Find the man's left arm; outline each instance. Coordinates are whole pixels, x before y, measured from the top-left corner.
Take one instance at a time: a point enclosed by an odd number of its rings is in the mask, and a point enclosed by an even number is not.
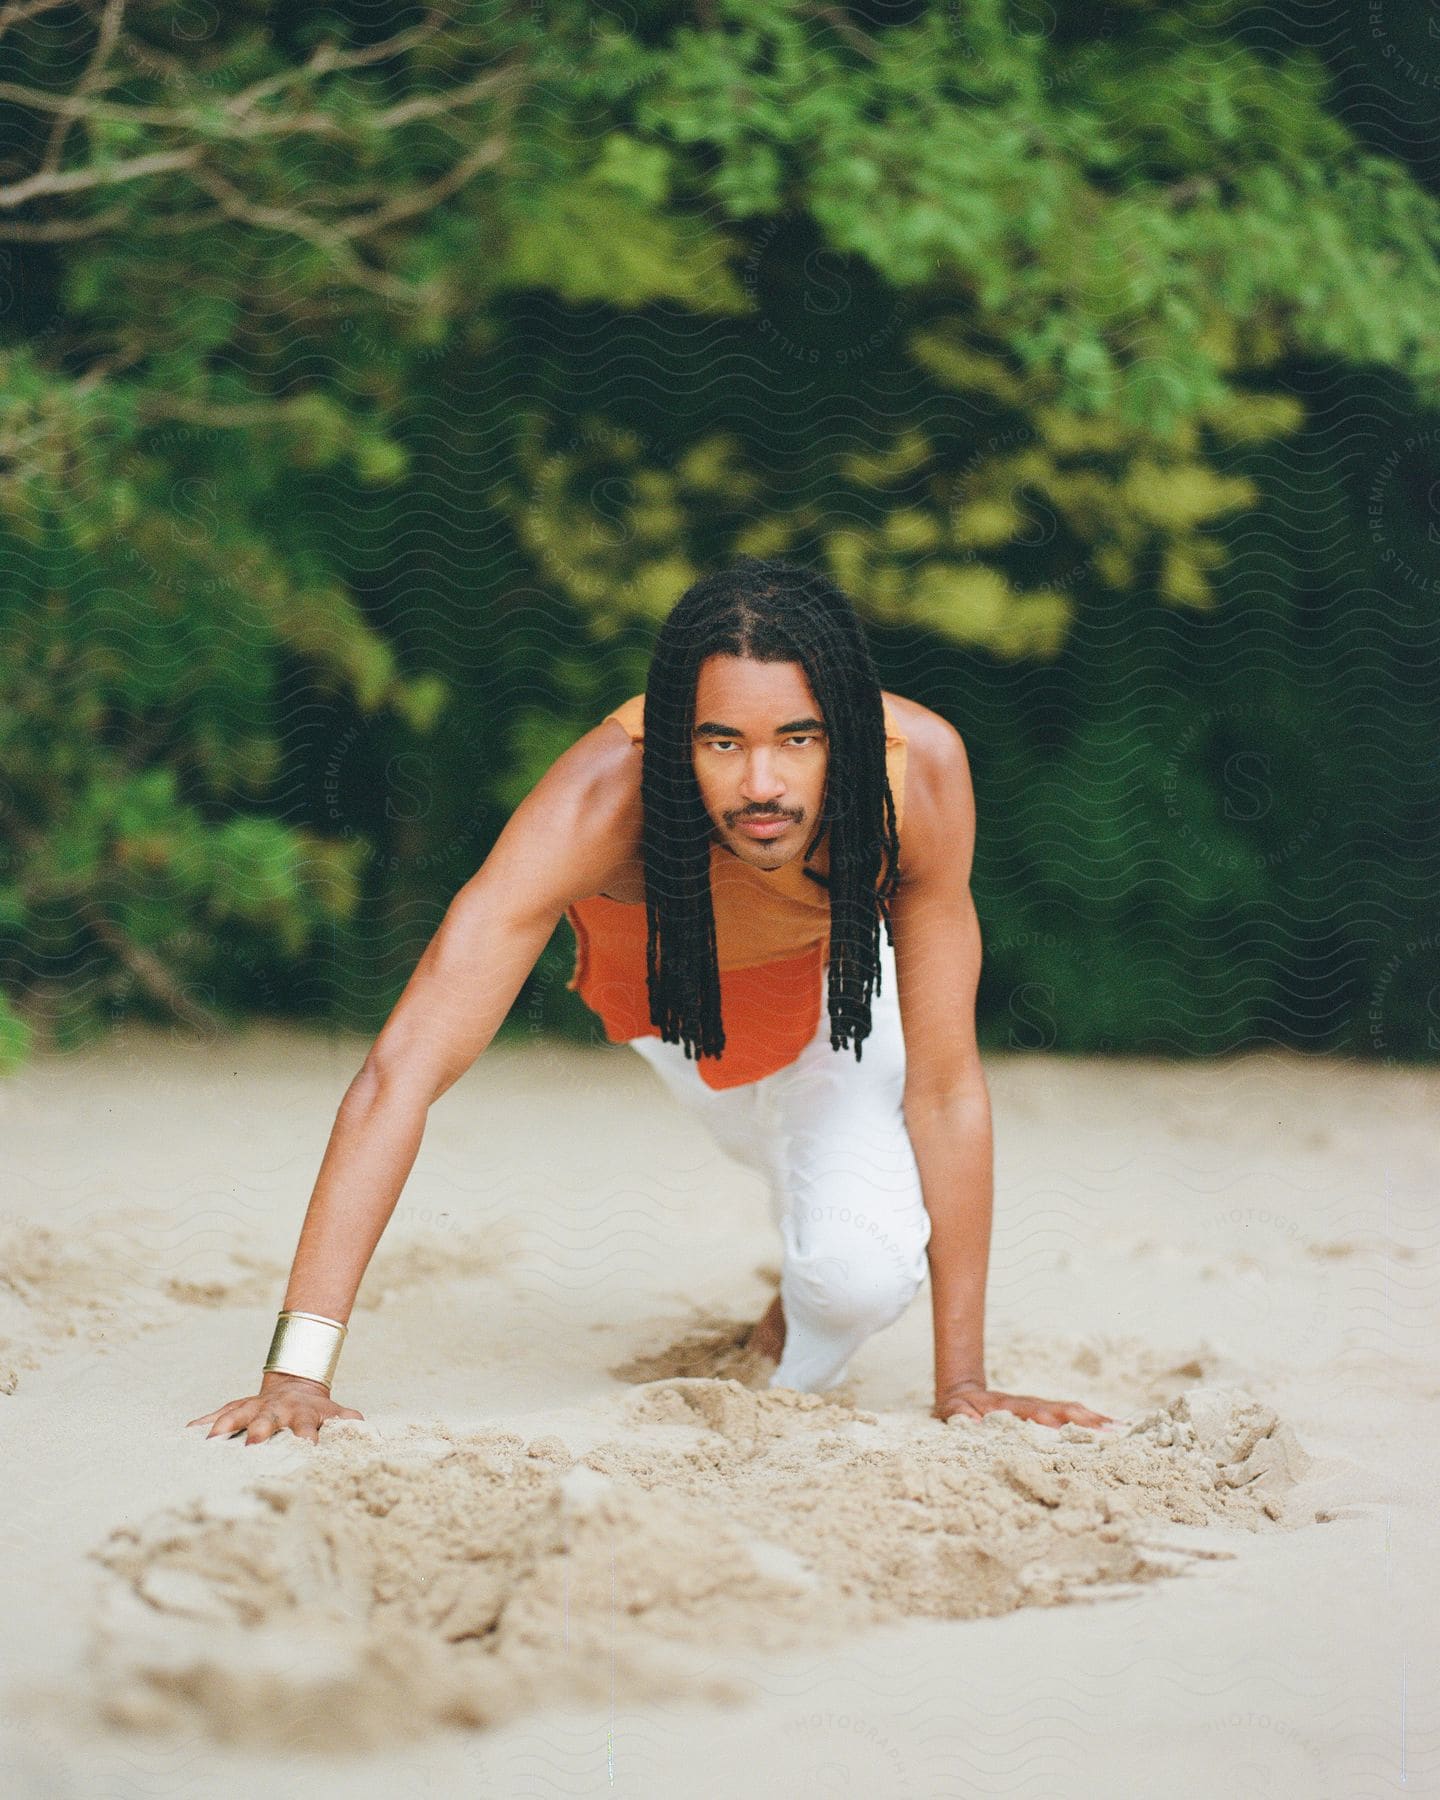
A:
[[[979,922],[969,886],[977,822],[966,748],[958,733],[942,721],[933,750],[911,759],[902,850],[902,879],[892,904],[899,996],[906,1049],[905,1116],[931,1224],[928,1252],[932,1289],[937,1406],[963,1382],[985,1388],[985,1302],[993,1204],[993,1137],[990,1101],[975,1032],[975,1006],[982,952]]]
[[[1094,1427],[1116,1422],[1080,1403],[998,1392],[988,1388],[984,1355],[985,1303],[993,1210],[993,1134],[990,1101],[976,1038],[976,1002],[982,950],[978,918],[969,886],[977,825],[973,786],[963,740],[945,721],[939,721],[935,739],[915,761],[907,787],[901,881],[891,906],[905,1054],[904,1114],[932,1227],[928,1249],[934,1326],[936,1417],[977,1416],[1001,1408],[1054,1427],[1070,1421]]]

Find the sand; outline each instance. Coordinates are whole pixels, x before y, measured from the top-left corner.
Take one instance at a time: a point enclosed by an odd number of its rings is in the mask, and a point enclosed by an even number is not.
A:
[[[856,1356],[848,1384],[825,1397],[774,1389],[743,1336],[775,1291],[777,1248],[757,1176],[728,1161],[633,1053],[518,1042],[495,1046],[433,1110],[419,1162],[362,1286],[334,1393],[366,1417],[325,1426],[320,1442],[212,1440],[183,1422],[253,1388],[333,1111],[367,1044],[267,1026],[201,1045],[140,1027],[0,1085],[7,1168],[0,1204],[0,1406],[11,1497],[4,1514],[0,1770],[19,1795],[239,1793],[262,1777],[275,1791],[734,1794],[1336,1794],[1437,1791],[1436,1624],[1436,1114],[1440,1074],[1262,1053],[1205,1065],[991,1056],[998,1194],[988,1315],[993,1384],[1087,1403],[1124,1420],[1119,1432],[930,1418],[929,1290]]]

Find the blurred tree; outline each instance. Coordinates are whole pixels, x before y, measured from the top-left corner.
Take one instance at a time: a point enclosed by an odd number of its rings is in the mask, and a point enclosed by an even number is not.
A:
[[[254,963],[299,975],[330,953],[341,995],[372,1021],[414,964],[411,942],[358,1002],[375,947],[357,923],[368,872],[384,889],[386,853],[406,866],[385,889],[395,932],[440,891],[418,873],[475,782],[492,824],[595,713],[642,685],[647,637],[693,573],[744,549],[819,559],[849,588],[902,671],[939,648],[1004,669],[1058,664],[1087,605],[1215,610],[1229,531],[1265,498],[1246,458],[1304,427],[1296,364],[1390,370],[1427,406],[1437,393],[1440,206],[1405,169],[1368,149],[1327,106],[1327,74],[1315,56],[1246,43],[1241,0],[1078,8],[1035,30],[1033,10],[993,0],[892,9],[717,0],[701,8],[642,0],[621,19],[583,0],[428,10],[242,3],[188,23],[158,3],[106,10],[38,0],[0,19],[0,235],[9,283],[0,318],[0,676],[0,974],[22,1010],[0,1001],[0,1058],[19,1054],[29,1014],[67,1037],[96,1028],[112,988],[189,1019],[206,1013],[194,984],[254,1005]],[[386,796],[341,835],[295,799],[288,729],[319,703],[365,726],[383,768],[459,724],[460,751],[435,768],[439,799],[405,809]],[[1098,774],[1120,721],[1069,718],[1077,818],[1142,917],[1135,830]],[[419,556],[395,527],[412,504],[452,511],[458,469],[479,541],[458,611],[411,600]],[[469,660],[485,705],[468,707],[452,678]],[[1196,918],[1149,922],[1172,949]],[[460,394],[479,411],[471,444],[453,414]]]

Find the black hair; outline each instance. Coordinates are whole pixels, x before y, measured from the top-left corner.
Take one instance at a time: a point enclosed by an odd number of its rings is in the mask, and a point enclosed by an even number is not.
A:
[[[713,654],[800,664],[827,725],[827,783],[817,827],[804,853],[808,859],[828,832],[829,878],[807,867],[804,872],[830,891],[828,1002],[832,1050],[853,1044],[857,1063],[871,1027],[870,995],[881,990],[879,925],[893,946],[890,903],[900,878],[896,812],[885,763],[885,717],[879,679],[854,603],[825,575],[784,561],[747,556],[694,582],[680,597],[658,634],[647,678],[643,732],[642,795],[650,1016],[663,1041],[683,1044],[686,1057],[721,1056],[725,1044],[710,876],[712,823],[694,771],[692,739],[699,668]]]

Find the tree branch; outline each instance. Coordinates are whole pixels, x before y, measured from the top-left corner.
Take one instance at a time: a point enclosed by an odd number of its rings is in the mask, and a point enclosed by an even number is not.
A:
[[[461,187],[473,174],[500,161],[507,147],[507,140],[497,136],[474,148],[448,171],[427,187],[399,194],[385,205],[345,227],[346,234],[352,236],[366,235],[384,226],[427,209]]]
[[[100,942],[132,974],[143,990],[185,1024],[209,1032],[223,1025],[224,1020],[186,993],[172,972],[155,953],[139,943],[109,917],[92,896],[76,897],[76,912]],[[37,854],[41,845],[40,835],[27,829],[12,806],[0,794],[0,811],[22,853]]]
[[[16,221],[0,222],[0,241],[37,242],[71,241],[96,234],[122,224],[134,215],[124,205],[111,208],[104,212],[68,219],[58,219],[40,223]]]
[[[247,405],[211,405],[174,395],[149,393],[136,397],[137,413],[147,423],[175,421],[205,425],[221,430],[246,428],[261,423],[283,422],[293,418],[293,402],[258,403]]]
[[[219,1016],[188,995],[168,967],[152,951],[136,942],[92,900],[86,899],[77,905],[80,917],[106,949],[131,973],[144,991],[178,1019],[198,1030],[211,1031],[224,1024]]]
[[[94,99],[84,100],[71,93],[57,93],[0,81],[0,100],[40,113],[52,113],[72,120],[83,117],[99,122],[146,126],[177,131],[194,131],[202,124],[197,113],[189,109],[120,104]],[[237,141],[250,141],[268,131],[277,131],[345,137],[344,127],[328,112],[261,115],[250,121],[236,121],[238,127],[231,135]],[[215,121],[212,115],[204,123],[206,131],[214,135]]]
[[[15,83],[0,83],[0,99],[53,118],[42,165],[0,189],[0,212],[155,177],[181,173],[217,202],[215,211],[192,208],[166,215],[158,208],[149,230],[171,236],[229,219],[299,238],[319,250],[344,278],[388,301],[413,308],[435,295],[436,284],[414,287],[359,254],[358,241],[440,204],[480,171],[502,162],[509,141],[503,130],[463,151],[451,167],[430,181],[385,195],[384,190],[307,189],[305,206],[254,199],[209,154],[217,143],[310,133],[350,140],[353,131],[321,109],[289,114],[260,111],[262,104],[307,79],[384,62],[434,38],[448,21],[442,9],[432,8],[421,23],[378,44],[345,51],[332,42],[320,45],[300,68],[280,70],[221,103],[167,108],[116,105],[99,97],[116,43],[133,66],[169,72],[181,83],[194,72],[176,59],[120,39],[125,0],[106,0],[97,42],[76,90],[62,95]],[[523,84],[524,64],[515,59],[444,91],[416,95],[373,115],[364,126],[366,136],[395,132],[408,124],[443,116],[489,95],[509,96],[501,111],[508,116]],[[57,167],[70,129],[79,121],[179,133],[189,138],[176,146],[65,169]],[[75,242],[125,225],[134,215],[122,202],[87,217],[0,220],[0,241]],[[370,210],[358,210],[362,193]]]
[[[125,0],[106,0],[94,51],[74,91],[73,98],[85,105],[98,86],[106,64],[115,46],[124,16]],[[42,173],[53,173],[58,169],[65,142],[74,121],[74,114],[57,116],[54,120],[40,167]]]
[[[350,245],[348,229],[321,221],[297,209],[253,203],[217,171],[201,167],[194,170],[192,179],[215,199],[227,216],[246,223],[292,234],[320,249],[343,273],[360,286],[385,298],[410,307],[424,301],[428,290],[417,288],[363,262]]]
[[[17,206],[42,196],[74,193],[192,167],[200,160],[201,147],[197,145],[183,151],[158,152],[112,164],[60,171],[39,171],[8,187],[0,187],[0,208]]]
[[[813,16],[822,19],[832,27],[838,35],[872,61],[880,61],[882,54],[880,47],[849,18],[841,5],[811,4],[804,9]]]

